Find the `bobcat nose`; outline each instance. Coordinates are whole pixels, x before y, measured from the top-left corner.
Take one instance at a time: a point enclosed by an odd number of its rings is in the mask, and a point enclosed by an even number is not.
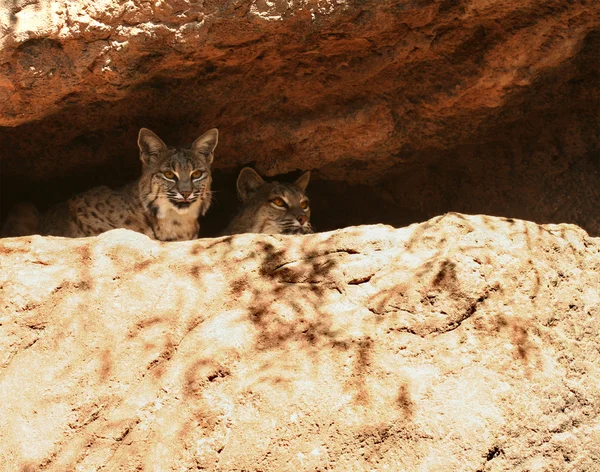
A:
[[[187,200],[192,193],[191,191],[182,191],[180,192],[185,200]]]
[[[298,214],[297,219],[301,225],[303,225],[307,222],[308,218],[306,215],[299,215]]]

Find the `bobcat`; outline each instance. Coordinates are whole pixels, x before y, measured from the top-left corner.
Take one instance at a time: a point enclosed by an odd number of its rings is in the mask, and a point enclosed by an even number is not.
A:
[[[115,228],[127,228],[161,241],[177,241],[194,239],[198,236],[199,228],[198,217],[205,214],[211,203],[211,164],[213,160],[213,153],[218,141],[218,129],[211,129],[194,141],[190,149],[176,149],[168,147],[155,133],[143,127],[139,132],[138,143],[143,168],[141,178],[115,191],[104,186],[93,188],[51,208],[40,217],[38,232],[44,235],[75,237],[93,236]],[[8,228],[7,234],[15,235],[15,231]],[[8,217],[7,222],[15,222],[15,218]],[[20,210],[29,208],[23,205]]]
[[[243,203],[242,209],[233,219],[225,230],[224,235],[244,233],[295,234],[305,234],[313,232],[310,222],[310,212],[309,201],[305,193],[310,177],[310,171],[305,172],[293,183],[265,182],[256,171],[246,166],[240,173],[237,180],[237,186],[238,194]]]

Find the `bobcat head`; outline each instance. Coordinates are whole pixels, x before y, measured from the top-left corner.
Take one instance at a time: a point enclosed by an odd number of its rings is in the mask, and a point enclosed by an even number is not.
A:
[[[310,216],[311,212],[308,197],[304,194],[310,178],[310,171],[305,172],[293,183],[267,182],[254,170],[249,167],[242,169],[237,180],[237,186],[238,194],[243,203],[243,207],[241,211],[232,221],[226,231],[227,234],[232,234],[249,232],[277,234],[305,234],[313,232],[310,222]]]
[[[142,128],[139,133],[138,142],[143,169],[139,184],[140,194],[144,208],[158,218],[165,218],[171,210],[181,215],[188,214],[192,217],[205,214],[211,203],[211,185],[212,179],[210,167],[214,157],[213,152],[218,142],[218,129],[211,129],[194,141],[190,149],[168,147],[156,134],[146,128]]]

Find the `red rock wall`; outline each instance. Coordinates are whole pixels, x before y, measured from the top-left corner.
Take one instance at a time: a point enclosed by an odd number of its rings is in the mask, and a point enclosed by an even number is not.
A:
[[[232,182],[239,167],[250,163],[268,177],[300,169],[316,169],[311,186],[316,226],[325,229],[361,222],[411,223],[450,210],[521,217],[541,222],[575,222],[593,234],[600,234],[599,90],[600,4],[592,1],[385,1],[201,2],[126,2],[40,2],[9,5],[0,18],[0,146],[3,213],[13,201],[29,197],[44,205],[100,182],[117,185],[138,175],[136,135],[140,126],[150,127],[170,143],[188,143],[207,128],[218,126],[222,134],[215,161],[219,208],[214,206],[205,226],[211,232],[221,228],[236,204]]]

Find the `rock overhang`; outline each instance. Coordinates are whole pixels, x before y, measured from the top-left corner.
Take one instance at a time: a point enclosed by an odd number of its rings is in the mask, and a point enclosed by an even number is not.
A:
[[[195,2],[117,3],[44,2],[9,5],[2,20],[0,125],[3,208],[31,193],[42,204],[101,183],[117,185],[136,177],[139,171],[135,136],[141,126],[152,128],[168,142],[185,144],[207,128],[220,127],[221,138],[214,166],[224,182],[218,193],[234,192],[229,183],[238,168],[251,163],[266,177],[306,168],[314,170],[314,182],[322,182],[317,195],[332,208],[336,200],[352,200],[352,194],[367,188],[391,210],[376,216],[379,221],[401,225],[450,210],[491,213],[548,221],[572,221],[597,234],[598,208],[590,203],[597,197],[598,165],[595,155],[599,147],[595,110],[600,103],[597,87],[598,7],[595,2],[490,3],[473,0],[468,2]],[[373,222],[366,207],[345,222]],[[330,213],[319,226],[331,230]],[[551,200],[566,202],[556,209]]]

